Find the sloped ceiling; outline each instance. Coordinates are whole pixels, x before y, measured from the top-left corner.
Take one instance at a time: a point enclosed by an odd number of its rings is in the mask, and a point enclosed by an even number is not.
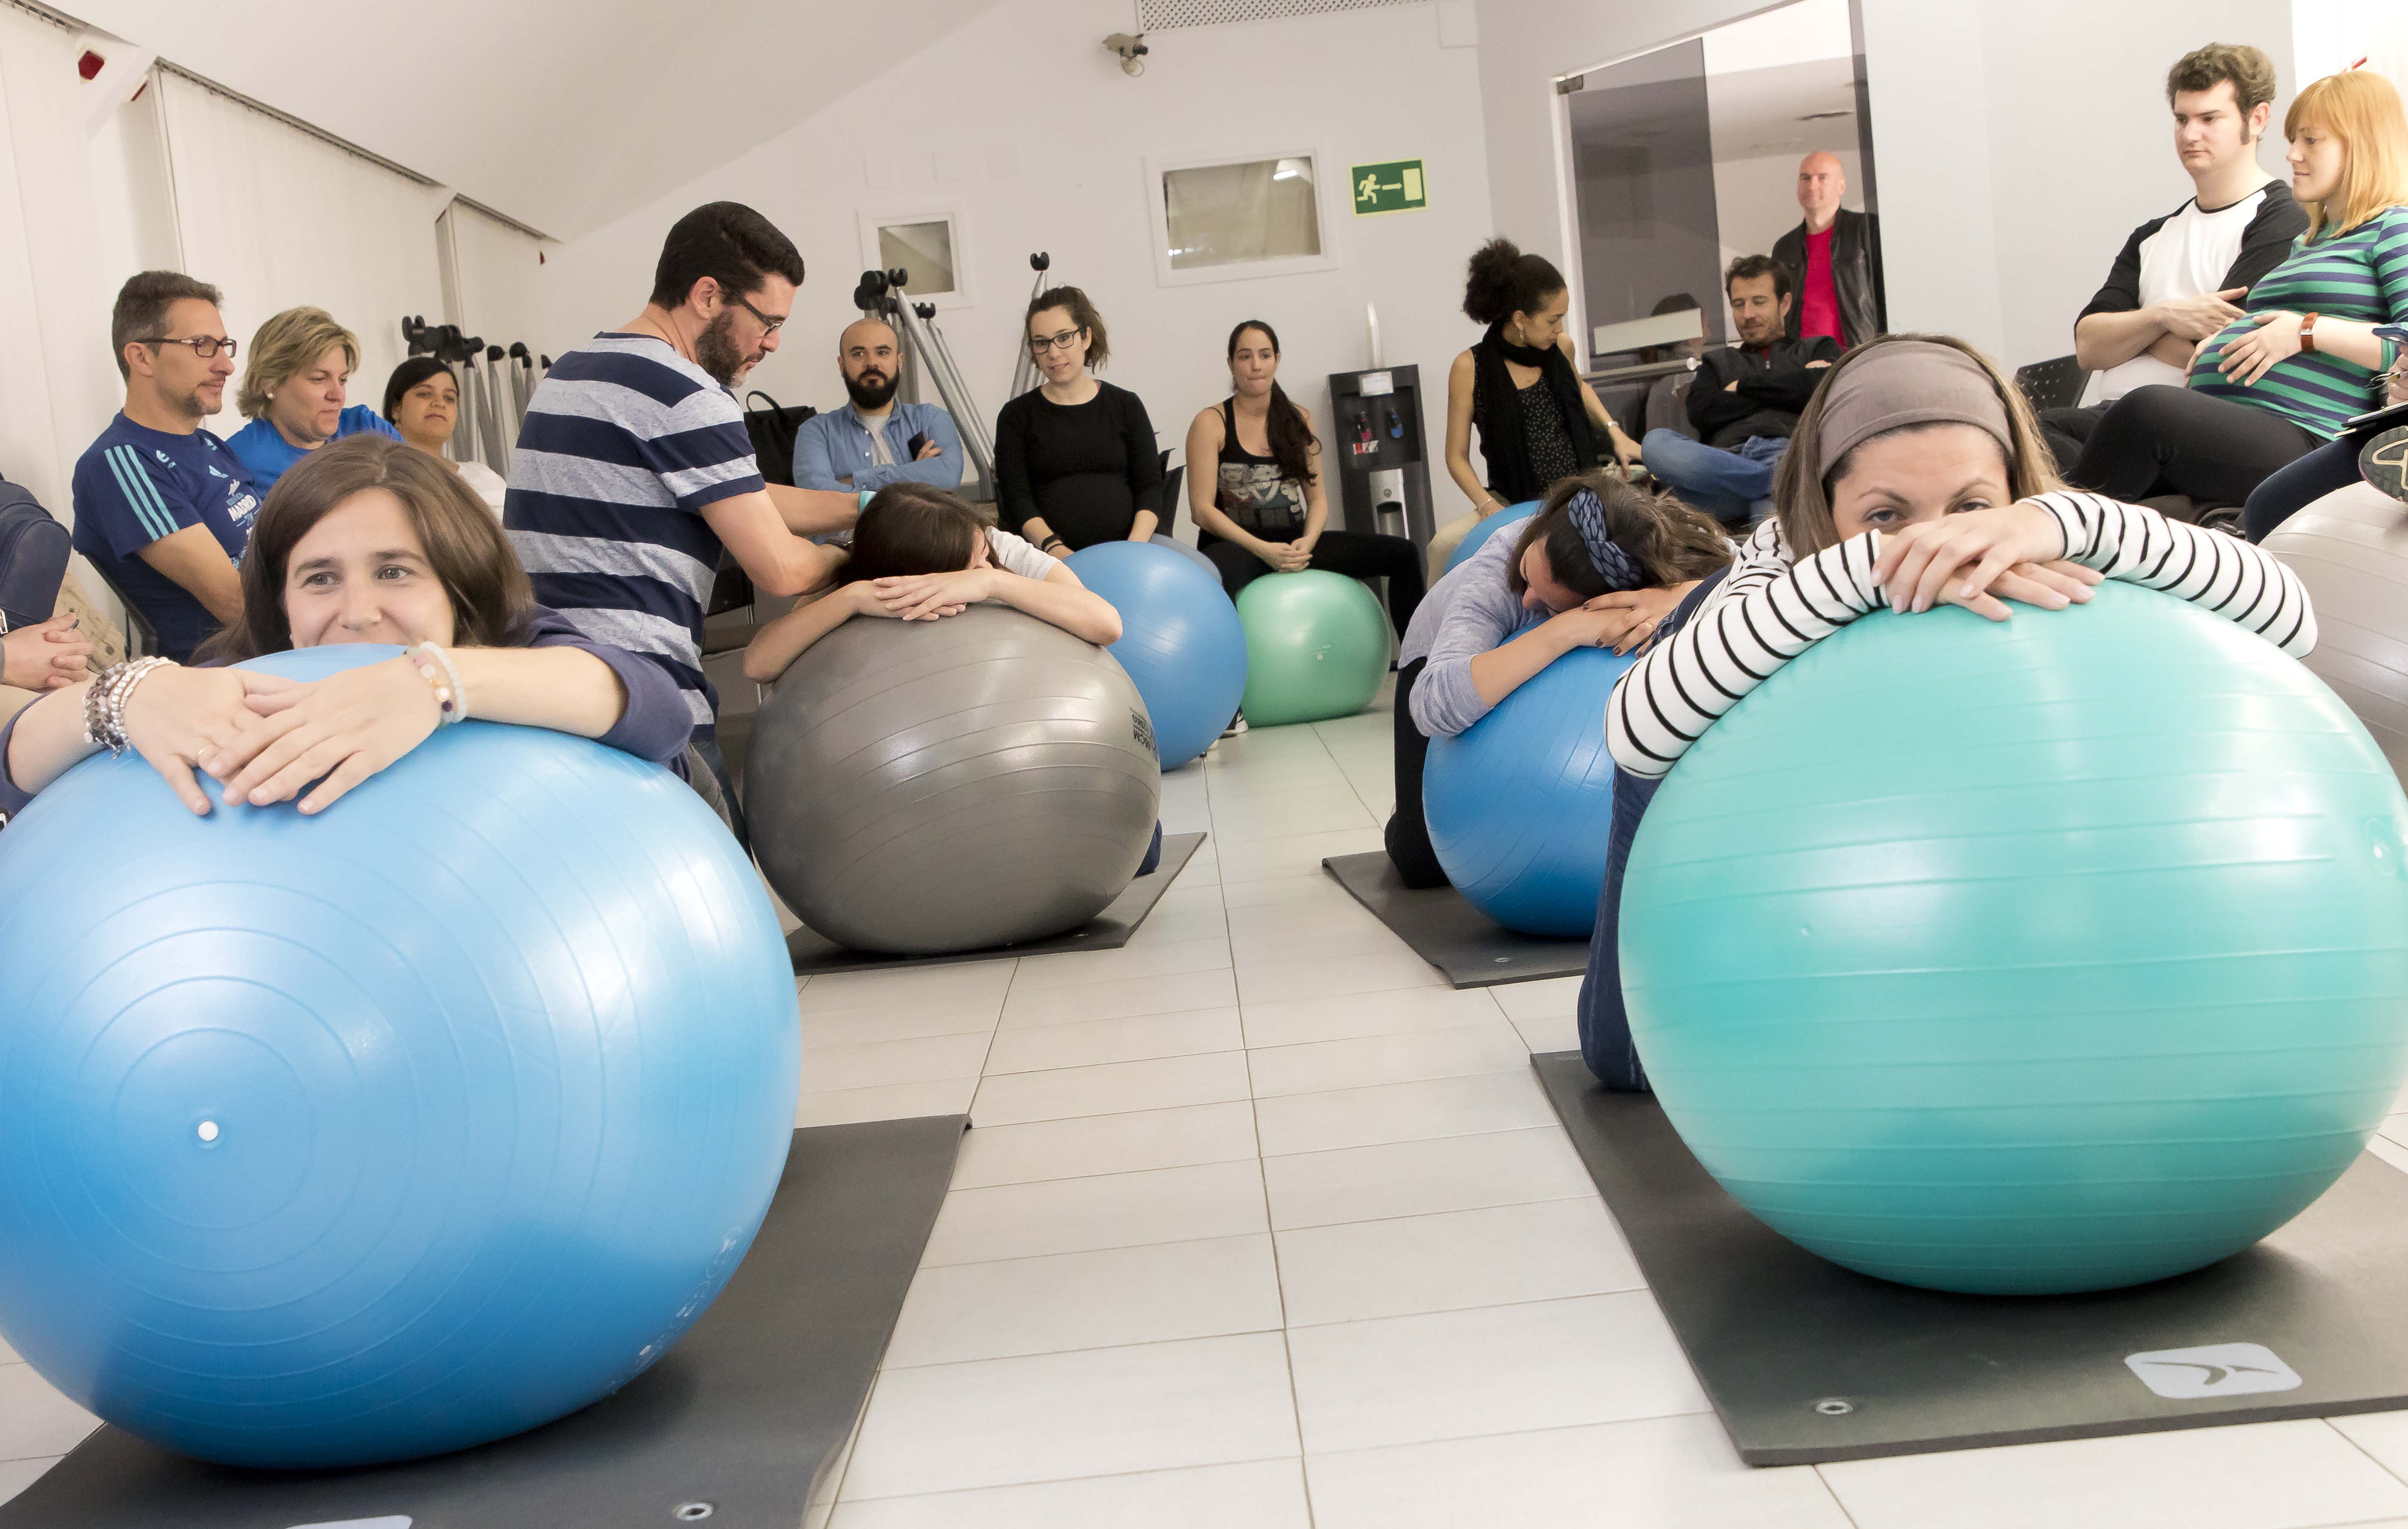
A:
[[[557,238],[573,238],[774,136],[996,4],[997,0],[367,0],[303,7],[285,0],[58,0],[79,19],[405,166]]]

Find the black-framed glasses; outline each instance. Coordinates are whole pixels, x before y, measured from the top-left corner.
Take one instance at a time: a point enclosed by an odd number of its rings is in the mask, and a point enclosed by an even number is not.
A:
[[[787,321],[785,316],[772,316],[765,313],[739,295],[728,293],[728,296],[731,301],[741,307],[762,324],[766,335],[773,335],[779,332]]]
[[[1060,332],[1051,337],[1032,337],[1028,343],[1032,353],[1040,355],[1054,350],[1068,350],[1076,339],[1086,331],[1081,326]]]
[[[237,341],[232,339],[203,336],[183,339],[148,338],[137,341],[151,346],[171,345],[188,346],[193,349],[197,358],[205,360],[212,359],[222,351],[230,360],[236,354]]]

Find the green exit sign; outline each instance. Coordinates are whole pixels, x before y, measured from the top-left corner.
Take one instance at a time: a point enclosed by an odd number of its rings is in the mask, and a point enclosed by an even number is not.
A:
[[[1426,209],[1426,187],[1423,161],[1414,159],[1354,166],[1351,175],[1354,213],[1358,216]]]

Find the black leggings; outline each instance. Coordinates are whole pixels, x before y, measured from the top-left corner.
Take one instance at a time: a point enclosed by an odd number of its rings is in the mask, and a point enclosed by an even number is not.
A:
[[[2167,495],[2184,495],[2201,504],[2240,505],[2272,473],[2320,444],[2320,438],[2274,411],[2168,384],[2136,387],[2112,405],[2085,446],[2071,480],[2074,485],[2128,502]]]
[[[1386,578],[1389,615],[1400,641],[1426,591],[1422,558],[1409,540],[1399,537],[1329,529],[1317,538],[1312,552],[1310,567],[1356,578]],[[1225,588],[1233,600],[1254,580],[1271,571],[1268,565],[1242,545],[1199,529],[1198,547],[1220,571]]]
[[[2269,476],[2247,499],[2243,513],[2243,534],[2250,542],[2258,542],[2294,513],[2315,500],[2361,480],[2358,441],[2341,440],[2326,443]]]
[[[1415,889],[1442,887],[1451,884],[1431,845],[1424,815],[1422,786],[1428,741],[1412,720],[1410,703],[1412,686],[1426,667],[1426,658],[1417,658],[1399,669],[1395,688],[1394,752],[1395,808],[1384,830],[1385,849],[1405,885]]]

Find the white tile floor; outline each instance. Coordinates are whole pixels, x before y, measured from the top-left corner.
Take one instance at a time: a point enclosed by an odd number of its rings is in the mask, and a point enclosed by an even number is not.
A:
[[[1323,855],[1375,849],[1387,810],[1389,713],[1383,707],[1344,722],[1247,733],[1165,782],[1165,827],[1212,837],[1125,950],[814,979],[804,987],[806,1124],[968,1110],[976,1122],[856,1437],[810,1528],[1409,1529],[1471,1525],[1825,1529],[2274,1529],[2408,1524],[2408,1414],[2300,1421],[1767,1471],[1740,1464],[1527,1066],[1528,1052],[1570,1047],[1574,980],[1455,993],[1318,871]],[[93,1423],[0,1349],[0,1500],[23,1486]],[[2408,1169],[2408,1112],[2391,1118],[2375,1149]]]

